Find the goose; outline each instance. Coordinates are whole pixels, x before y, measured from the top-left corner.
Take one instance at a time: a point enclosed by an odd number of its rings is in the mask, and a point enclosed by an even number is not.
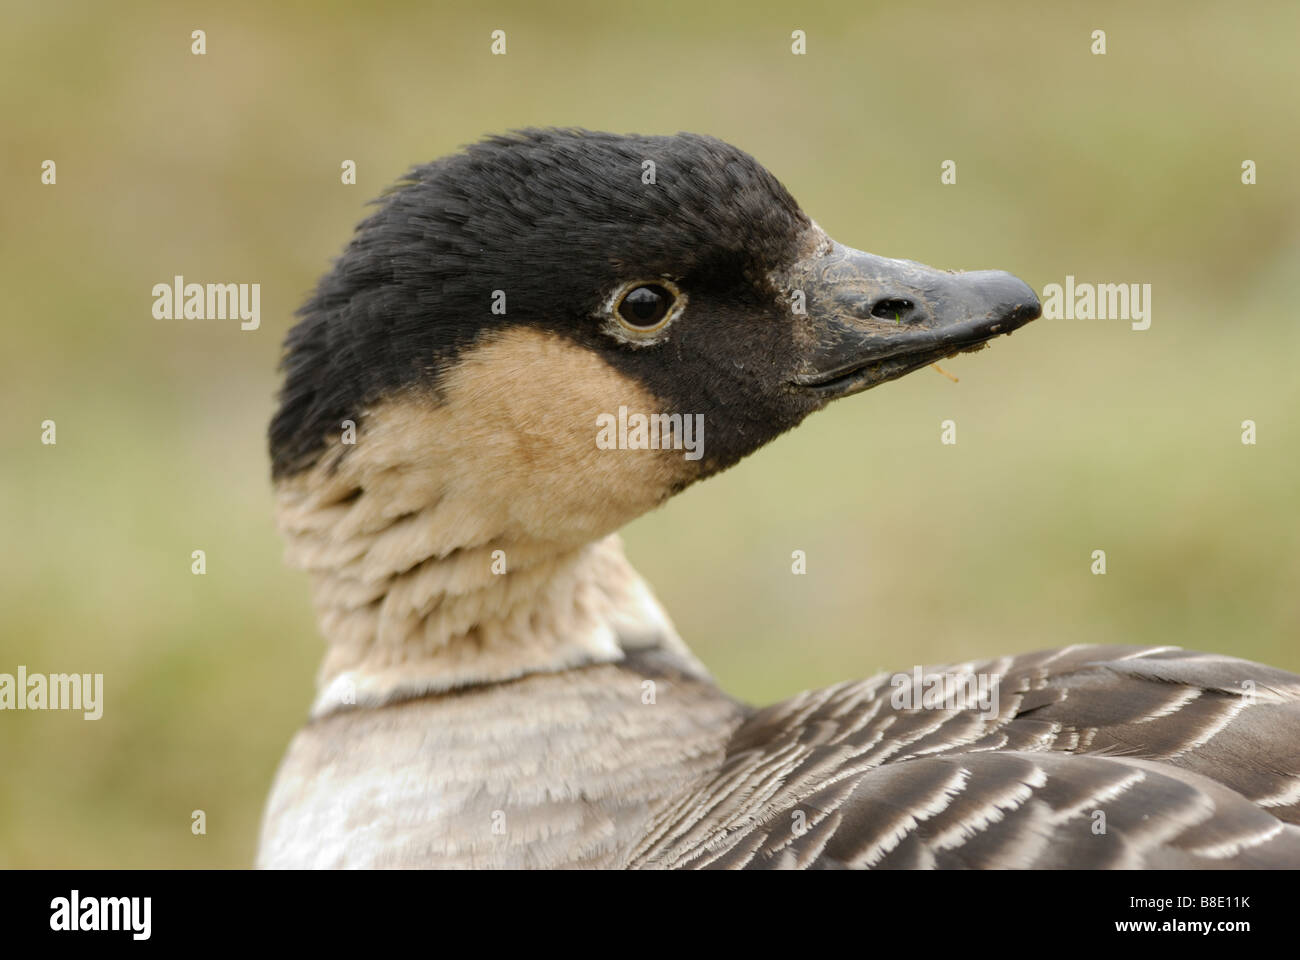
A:
[[[744,152],[708,135],[626,136],[572,129],[531,129],[489,138],[412,171],[381,199],[307,301],[284,343],[282,392],[269,431],[276,521],[290,566],[307,571],[326,649],[309,718],[286,750],[265,808],[256,864],[265,868],[1207,868],[1300,866],[1300,676],[1240,659],[1157,644],[1077,646],[872,676],[755,709],[718,689],[624,553],[617,530],[693,483],[722,471],[836,399],[856,394],[1019,329],[1041,313],[1032,288],[1003,271],[950,272],[859,251],[832,240],[767,170]]]

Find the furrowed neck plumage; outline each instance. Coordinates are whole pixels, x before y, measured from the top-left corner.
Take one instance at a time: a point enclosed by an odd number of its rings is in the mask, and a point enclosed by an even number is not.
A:
[[[684,671],[708,676],[682,643],[644,580],[631,568],[613,531],[666,496],[671,485],[665,460],[595,449],[594,411],[603,407],[614,373],[579,348],[550,337],[522,332],[497,337],[461,358],[436,396],[412,395],[390,399],[365,413],[354,443],[334,443],[313,467],[278,481],[276,520],[287,542],[286,561],[312,573],[318,621],[329,646],[319,677],[315,716],[353,705],[364,706],[622,658],[629,650],[658,647],[672,654]]]

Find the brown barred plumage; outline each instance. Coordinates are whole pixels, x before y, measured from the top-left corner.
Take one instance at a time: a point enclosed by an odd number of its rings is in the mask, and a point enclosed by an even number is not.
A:
[[[664,812],[632,855],[634,865],[681,867],[1284,867],[1300,863],[1300,677],[1238,659],[1166,649],[1084,646],[926,671],[940,674],[979,673],[1001,676],[1002,709],[987,722],[972,710],[898,711],[888,704],[892,690],[884,676],[803,694],[754,714],[736,731],[716,772],[691,784],[676,804]],[[801,833],[791,827],[796,810],[806,814]]]

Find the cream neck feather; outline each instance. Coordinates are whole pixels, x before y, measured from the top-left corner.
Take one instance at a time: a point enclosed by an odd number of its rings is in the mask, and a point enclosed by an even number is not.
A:
[[[619,661],[628,650],[659,647],[676,654],[683,669],[708,677],[683,644],[644,580],[631,567],[613,530],[666,497],[671,477],[656,478],[656,463],[598,452],[589,435],[570,436],[519,411],[553,408],[565,389],[587,389],[601,371],[573,369],[586,360],[546,340],[497,341],[465,362],[438,400],[405,397],[368,412],[356,445],[334,444],[315,466],[277,483],[277,524],[287,543],[286,562],[311,573],[318,621],[329,646],[318,679],[317,716],[354,704],[364,706],[588,664]],[[500,389],[502,362],[528,362],[532,382],[548,396],[520,399],[517,377],[509,394]],[[579,395],[569,405],[590,403]]]

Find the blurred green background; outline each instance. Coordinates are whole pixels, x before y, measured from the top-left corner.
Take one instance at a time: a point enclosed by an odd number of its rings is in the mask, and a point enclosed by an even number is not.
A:
[[[643,132],[707,131],[745,148],[776,173],[833,237],[860,248],[952,268],[1006,268],[1041,288],[1065,280],[1152,283],[1153,326],[1138,334],[1124,321],[1040,321],[988,351],[947,362],[959,385],[927,371],[839,404],[723,476],[697,487],[625,531],[629,555],[657,589],[683,635],[731,693],[756,702],[883,669],[1080,642],[1156,642],[1223,651],[1300,671],[1300,422],[1300,330],[1294,304],[1300,264],[1300,89],[1295,58],[1297,4],[1090,5],[914,3],[753,4],[463,3],[124,5],[5,2],[0,37],[0,288],[4,292],[0,447],[0,672],[104,672],[104,719],[69,713],[0,713],[0,866],[245,866],[252,860],[262,802],[284,746],[304,718],[320,653],[305,577],[281,567],[264,446],[280,342],[295,309],[375,195],[406,169],[489,133],[532,124]],[[154,321],[150,288],[173,277],[262,283],[262,329],[244,334],[233,321]],[[791,550],[808,551],[808,576],[790,575]],[[489,33],[507,31],[508,55],[489,56]],[[338,183],[342,160],[358,162],[358,186]],[[1091,30],[1107,30],[1108,55],[1090,55]],[[191,836],[190,810],[207,811],[208,835]],[[1107,550],[1109,574],[1090,575],[1090,552]],[[958,421],[958,445],[938,443],[944,418]],[[38,442],[45,418],[58,421],[58,446]],[[207,576],[190,575],[190,552],[207,550]],[[1240,184],[1241,160],[1258,162],[1259,184]],[[940,185],[940,162],[957,161],[958,185]],[[794,28],[808,32],[807,56],[789,53]],[[1245,418],[1258,421],[1258,446],[1239,442]],[[207,30],[207,56],[189,53],[194,28]],[[57,161],[58,186],[40,185],[44,159]]]

